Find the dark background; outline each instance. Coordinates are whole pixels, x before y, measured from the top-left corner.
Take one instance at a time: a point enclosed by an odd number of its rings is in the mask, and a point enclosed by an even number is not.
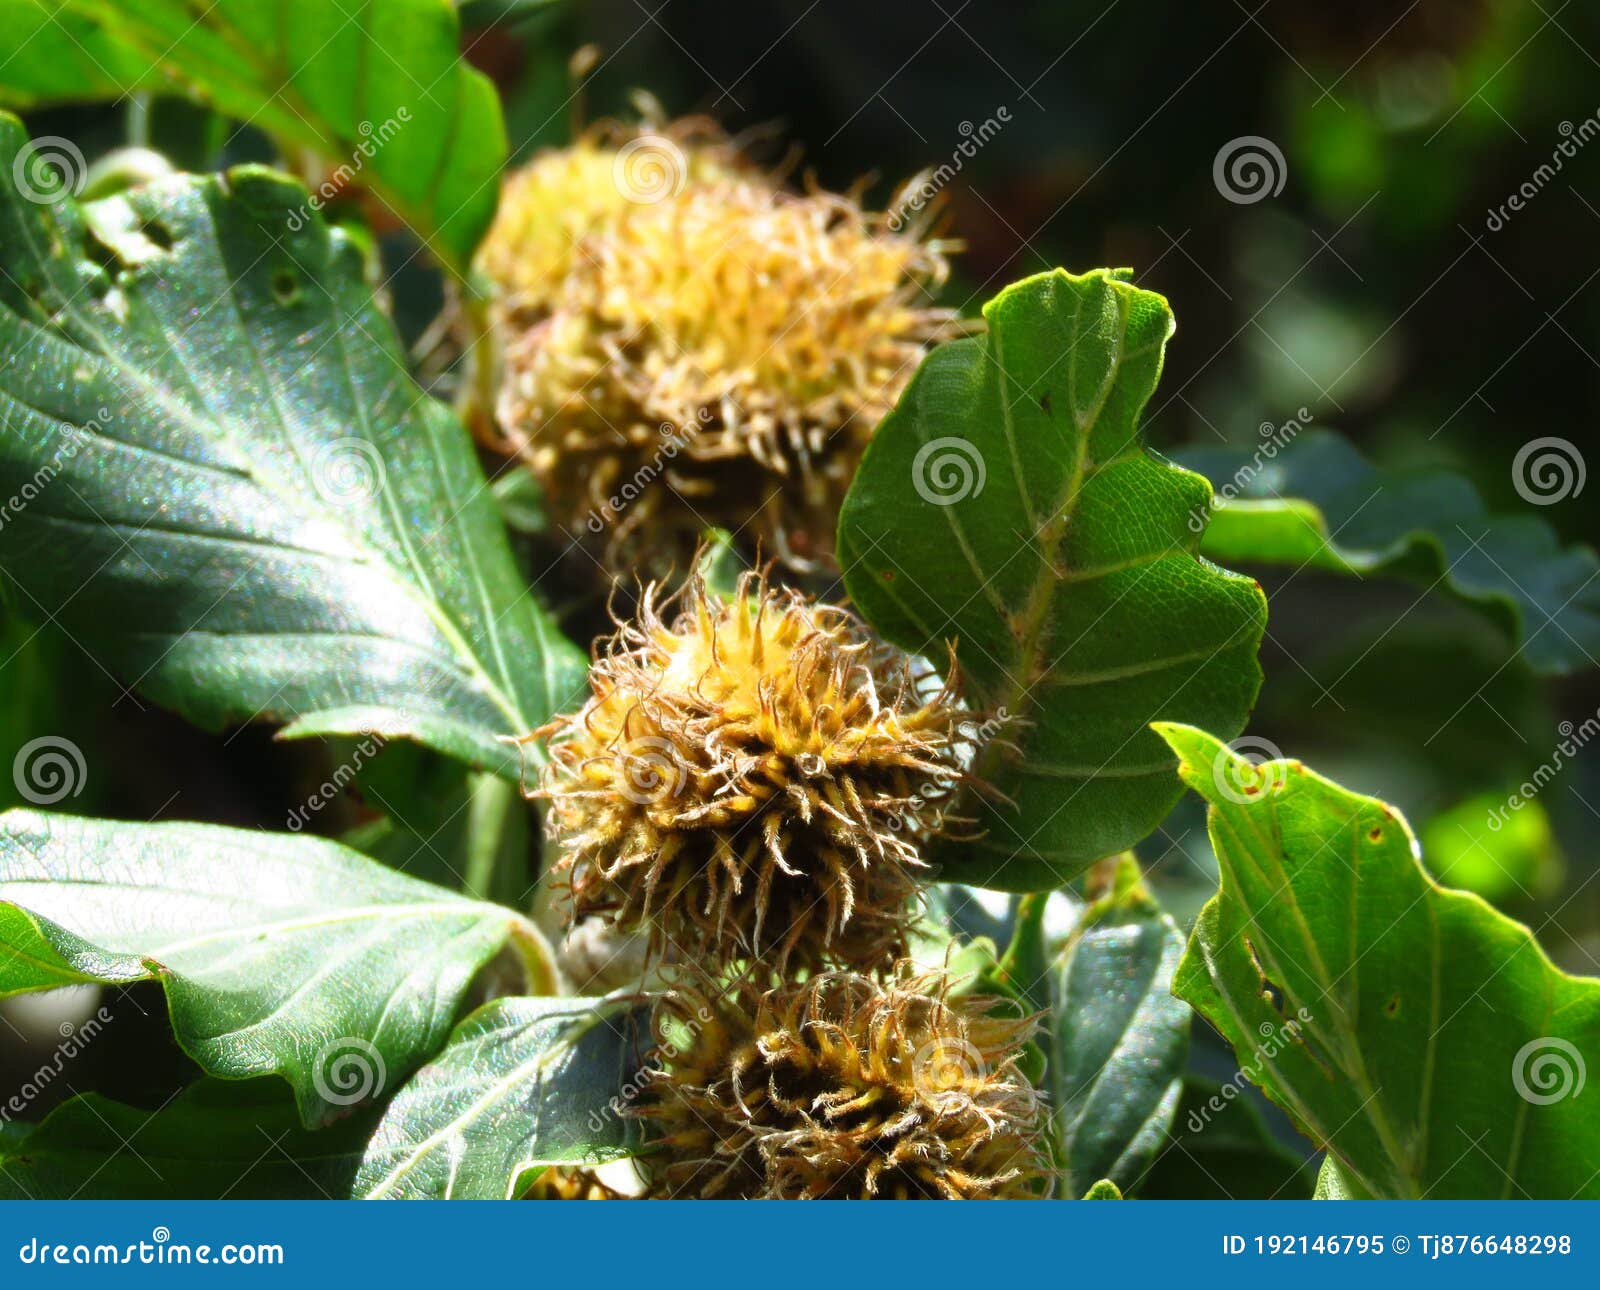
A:
[[[1587,0],[1156,4],[1153,0],[744,0],[602,0],[540,7],[479,1],[466,6],[469,56],[501,83],[517,155],[568,140],[574,122],[627,111],[630,91],[649,89],[673,115],[705,111],[734,131],[777,125],[773,159],[795,144],[805,173],[836,189],[868,176],[881,203],[899,180],[952,159],[967,134],[1004,108],[1008,117],[947,190],[944,229],[966,243],[944,301],[973,313],[1006,282],[1052,266],[1131,265],[1138,282],[1169,297],[1179,325],[1148,421],[1153,445],[1257,441],[1258,427],[1310,412],[1316,426],[1340,429],[1383,465],[1450,466],[1468,476],[1497,510],[1530,511],[1512,487],[1511,461],[1525,441],[1545,434],[1566,437],[1600,470],[1600,136],[1589,142],[1496,231],[1489,218],[1600,106],[1600,4]],[[1437,856],[1459,851],[1477,864],[1452,873],[1533,926],[1552,955],[1570,970],[1600,974],[1600,745],[1585,749],[1537,799],[1552,835],[1486,836],[1472,823],[1554,753],[1560,721],[1580,723],[1600,706],[1596,672],[1553,681],[1530,676],[1503,635],[1478,616],[1411,585],[1260,570],[1271,601],[1266,688],[1251,730],[1339,779],[1402,805]],[[6,699],[0,713],[0,756],[47,732],[93,750],[86,788],[69,806],[88,815],[205,820],[276,829],[331,763],[327,748],[274,744],[267,730],[199,733],[131,695],[50,628],[8,614],[0,631]],[[1215,882],[1198,810],[1188,802],[1141,852],[1169,904],[1189,915]],[[157,106],[154,141],[193,168],[264,155],[261,141],[185,107]],[[1227,201],[1212,179],[1218,149],[1247,134],[1271,140],[1285,159],[1283,190],[1250,205]],[[123,112],[36,113],[31,127],[76,138],[91,157],[124,139]],[[1537,513],[1570,541],[1593,541],[1599,483]],[[432,283],[410,268],[392,286],[401,325],[415,335],[437,300]],[[92,1054],[103,1075],[149,1038],[132,1025]],[[600,60],[581,100],[572,95],[566,60],[588,42]],[[355,794],[314,826],[335,833],[373,815]]]

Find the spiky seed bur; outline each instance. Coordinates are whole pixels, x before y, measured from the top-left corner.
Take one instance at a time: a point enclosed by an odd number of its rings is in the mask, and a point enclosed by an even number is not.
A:
[[[970,752],[972,722],[947,685],[934,694],[909,657],[877,640],[851,615],[746,575],[728,602],[692,578],[671,623],[653,585],[646,590],[637,622],[623,624],[590,668],[592,697],[584,707],[529,737],[551,735],[549,764],[538,795],[549,800],[548,824],[562,851],[558,866],[570,885],[572,919],[604,913],[623,931],[648,930],[655,953],[719,965],[756,959],[780,971],[837,964],[878,971],[904,954],[923,836],[938,823]]]
[[[705,527],[722,526],[798,565],[827,555],[838,506],[872,430],[897,400],[930,345],[953,330],[952,311],[927,307],[930,291],[947,277],[946,246],[863,208],[853,195],[790,192],[702,127],[667,127],[681,184],[648,201],[630,200],[607,167],[626,163],[616,134],[537,159],[509,181],[481,263],[502,291],[503,381],[499,412],[503,431],[539,477],[555,522],[602,553],[613,568],[683,566]]]
[[[725,1197],[804,1199],[1024,1198],[1043,1194],[1047,1175],[1042,1102],[1018,1067],[1033,1022],[1002,1014],[997,1000],[943,997],[938,980],[901,974],[887,984],[840,971],[763,993],[748,983],[721,995],[682,990],[666,997],[657,1016],[658,1048],[673,1055],[649,1086],[637,1114],[647,1120],[657,1153],[644,1161],[652,1198]]]
[[[558,303],[567,274],[586,257],[586,241],[639,202],[625,182],[629,163],[621,149],[644,138],[664,141],[658,146],[675,150],[675,156],[644,156],[643,162],[683,160],[682,181],[710,181],[736,177],[750,169],[710,121],[692,118],[669,125],[647,123],[634,127],[599,122],[569,147],[545,150],[505,177],[498,214],[478,253],[478,265],[497,286],[496,318],[509,326],[527,326],[549,316]],[[662,175],[669,182],[681,180],[679,175]]]

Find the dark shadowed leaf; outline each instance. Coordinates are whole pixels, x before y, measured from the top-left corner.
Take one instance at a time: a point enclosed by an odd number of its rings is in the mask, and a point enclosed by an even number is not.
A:
[[[1049,1079],[1053,1120],[1068,1173],[1064,1194],[1080,1195],[1098,1179],[1108,1179],[1125,1190],[1137,1180],[1164,1144],[1177,1107],[1189,1044],[1190,1008],[1171,994],[1172,978],[1183,949],[1183,936],[1146,890],[1131,856],[1119,866],[1114,890],[1086,908],[1079,924],[1052,966]]]
[[[321,1131],[302,1128],[289,1089],[279,1080],[239,1081],[205,1080],[184,1090],[158,1109],[146,1110],[91,1093],[75,1097],[55,1109],[17,1145],[0,1147],[0,1199],[346,1199],[377,1114],[369,1110]]]
[[[1600,562],[1590,547],[1563,547],[1554,529],[1540,516],[1491,514],[1467,479],[1442,469],[1379,470],[1336,433],[1309,431],[1268,458],[1241,450],[1197,449],[1178,454],[1180,460],[1238,498],[1215,510],[1201,544],[1206,555],[1235,564],[1285,564],[1297,570],[1308,567],[1358,576],[1383,575],[1405,578],[1478,607],[1506,630],[1527,662],[1539,672],[1565,673],[1594,666],[1600,653]],[[1540,492],[1535,476],[1538,449],[1522,467],[1531,498],[1557,497],[1556,492]],[[1563,459],[1558,446],[1547,449],[1550,471]],[[1559,490],[1560,474],[1551,474],[1548,485]]]

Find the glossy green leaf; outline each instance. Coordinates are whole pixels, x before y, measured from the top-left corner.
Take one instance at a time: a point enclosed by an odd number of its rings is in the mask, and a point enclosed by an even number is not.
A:
[[[270,134],[286,150],[309,149],[329,164],[325,202],[354,181],[372,189],[447,266],[463,273],[494,214],[507,146],[498,96],[490,81],[460,57],[459,20],[449,0],[368,0],[351,8],[321,0],[0,0],[0,101],[21,105],[120,96],[137,89],[175,89]]]
[[[1079,1196],[1098,1179],[1108,1179],[1125,1190],[1138,1179],[1164,1144],[1178,1103],[1189,1044],[1190,1008],[1171,995],[1173,975],[1183,951],[1184,937],[1146,890],[1131,856],[1120,865],[1114,890],[1088,907],[1050,972],[1051,1007],[1048,1075],[1053,1122],[1068,1173],[1064,1193]]]
[[[1314,1200],[1359,1200],[1373,1198],[1349,1174],[1340,1164],[1337,1158],[1330,1154],[1325,1157],[1315,1180]]]
[[[1273,452],[1202,448],[1177,454],[1180,461],[1207,476],[1222,495],[1237,495],[1213,511],[1201,545],[1205,555],[1234,564],[1285,564],[1297,570],[1308,567],[1359,576],[1391,575],[1442,591],[1482,609],[1506,630],[1527,662],[1540,672],[1563,673],[1593,667],[1600,654],[1600,561],[1590,547],[1562,547],[1554,528],[1536,514],[1492,515],[1468,480],[1445,469],[1379,470],[1336,433],[1311,430]]]
[[[17,1144],[0,1148],[0,1199],[346,1199],[376,1117],[372,1112],[360,1114],[330,1128],[312,1131],[301,1126],[287,1085],[271,1079],[236,1082],[203,1079],[153,1111],[127,1105],[94,1093],[77,1096],[56,1108]]]
[[[1200,730],[1164,725],[1161,732],[1181,757],[1183,778],[1210,803],[1210,834],[1221,870],[1221,891],[1202,911],[1174,987],[1231,1042],[1243,1069],[1317,1142],[1325,1143],[1357,1185],[1381,1198],[1600,1198],[1600,1116],[1587,1064],[1600,1052],[1600,980],[1568,976],[1553,966],[1527,928],[1497,913],[1478,897],[1439,887],[1422,868],[1411,831],[1393,807],[1349,792],[1291,760],[1253,764]]]
[[[1156,717],[1194,721],[1232,734],[1240,729],[1261,684],[1256,652],[1265,624],[1265,602],[1257,585],[1199,560],[1189,520],[1210,501],[1205,480],[1150,456],[1142,447],[1137,422],[1156,385],[1173,320],[1164,299],[1103,270],[1077,277],[1058,270],[1011,285],[985,307],[987,335],[941,345],[927,357],[898,405],[876,432],[842,509],[838,547],[849,594],[870,623],[899,645],[939,660],[952,642],[975,705],[1010,717],[1004,740],[990,743],[975,767],[997,793],[968,804],[976,836],[940,856],[950,880],[1014,890],[1054,888],[1098,859],[1132,846],[1158,826],[1181,792],[1170,751],[1147,728]]]
[[[517,914],[402,876],[337,844],[322,840],[187,824],[136,824],[14,811],[0,815],[0,997],[82,981],[129,982],[155,977],[164,984],[177,1041],[210,1073],[230,1078],[279,1073],[290,1081],[307,1124],[326,1122],[392,1090],[444,1043],[477,971],[511,942],[524,967],[519,985],[528,991],[554,988],[550,956],[537,932]]]
[[[495,1000],[462,1022],[443,1052],[394,1097],[372,1141],[357,1180],[357,1193],[372,1199],[502,1199],[521,1194],[531,1172],[551,1164],[595,1164],[629,1155],[636,1149],[637,1122],[624,1116],[630,1088],[637,1094],[641,1051],[650,1041],[633,1002],[591,998]]]
[[[0,121],[0,493],[22,499],[0,527],[0,563],[29,612],[58,620],[94,657],[148,696],[211,728],[258,718],[289,723],[289,735],[369,732],[414,739],[512,778],[522,769],[509,737],[539,727],[581,687],[583,658],[554,628],[519,577],[469,438],[451,413],[419,391],[347,239],[316,221],[291,226],[305,191],[272,173],[247,167],[213,179],[176,178],[77,210],[69,201],[31,201],[13,185],[24,135],[14,119]]]

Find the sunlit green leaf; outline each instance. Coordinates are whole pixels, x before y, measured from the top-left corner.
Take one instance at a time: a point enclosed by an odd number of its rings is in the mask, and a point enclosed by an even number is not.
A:
[[[1019,890],[1055,888],[1094,861],[1135,844],[1158,825],[1181,793],[1171,754],[1147,728],[1153,718],[1187,719],[1230,734],[1240,729],[1261,682],[1256,653],[1265,623],[1265,600],[1256,584],[1201,561],[1190,522],[1210,501],[1205,480],[1150,456],[1141,446],[1139,416],[1155,388],[1173,321],[1164,299],[1104,270],[1077,277],[1058,270],[1010,286],[986,306],[987,335],[941,345],[927,357],[897,407],[878,429],[842,509],[838,547],[849,594],[873,626],[904,647],[939,660],[953,644],[976,705],[1011,719],[1000,740],[991,741],[975,767],[995,792],[970,803],[974,837],[942,854],[946,878],[975,885]]]
[[[0,817],[0,997],[83,981],[126,983],[153,977],[164,983],[176,1039],[208,1072],[233,1079],[277,1073],[290,1081],[307,1124],[326,1122],[393,1090],[445,1041],[478,970],[511,943],[523,990],[549,990],[555,985],[550,956],[537,932],[516,913],[413,880],[329,841],[199,825],[122,823],[12,810]]]
[[[1181,757],[1184,780],[1210,802],[1210,834],[1222,871],[1221,891],[1201,912],[1174,989],[1220,1029],[1258,1086],[1333,1154],[1359,1187],[1381,1198],[1600,1198],[1600,1117],[1587,1065],[1600,1050],[1600,980],[1569,976],[1553,966],[1529,931],[1472,895],[1438,887],[1420,865],[1415,841],[1403,818],[1384,802],[1350,793],[1294,761],[1250,762],[1204,732],[1167,725],[1160,730]]]
[[[435,1061],[422,1069],[391,1103],[368,1150],[357,1181],[358,1194],[375,1199],[503,1199],[520,1194],[529,1174],[545,1164],[598,1164],[636,1151],[638,1122],[627,1117],[630,1080],[637,1081],[642,1049],[649,1042],[636,1006],[624,1000],[568,999],[496,999],[464,1021]]]

